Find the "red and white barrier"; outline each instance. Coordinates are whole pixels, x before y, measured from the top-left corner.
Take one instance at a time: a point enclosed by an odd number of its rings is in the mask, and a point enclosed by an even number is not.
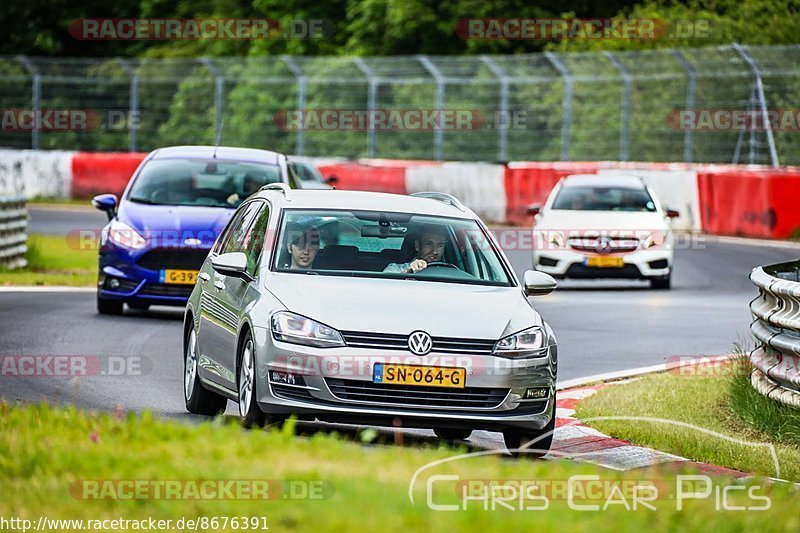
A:
[[[680,210],[681,215],[672,225],[677,229],[699,231],[715,234],[787,239],[800,229],[800,167],[774,168],[756,166],[667,164],[663,163],[575,162],[513,162],[506,165],[483,163],[447,163],[424,161],[372,159],[353,161],[331,158],[302,158],[317,164],[324,176],[336,176],[338,189],[379,191],[400,194],[429,190],[446,192],[454,195],[488,221],[526,225],[532,222],[525,208],[532,203],[543,203],[556,183],[566,175],[621,172],[638,174],[653,187],[664,205]],[[145,153],[87,153],[54,151],[0,150],[0,193],[20,192],[29,198],[37,196],[88,198],[95,194],[108,192],[120,195]]]
[[[44,197],[66,198],[70,196],[70,189],[72,177],[71,162],[76,152],[66,151],[45,151],[0,149],[0,196],[23,196],[29,199],[39,196]]]

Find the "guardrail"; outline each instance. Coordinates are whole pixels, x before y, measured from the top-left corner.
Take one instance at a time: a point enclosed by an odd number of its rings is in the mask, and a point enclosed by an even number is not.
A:
[[[750,327],[757,344],[749,356],[753,367],[751,381],[754,388],[763,395],[785,404],[800,407],[800,260],[755,268],[750,275],[751,281],[759,288],[760,294],[749,304],[754,320]]]
[[[25,197],[0,197],[0,268],[9,269],[24,267],[27,263],[25,259],[28,221],[28,214]]]

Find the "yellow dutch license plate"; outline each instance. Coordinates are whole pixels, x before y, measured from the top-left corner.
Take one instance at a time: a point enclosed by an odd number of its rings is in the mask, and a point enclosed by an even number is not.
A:
[[[624,261],[622,257],[595,256],[591,257],[587,257],[585,262],[586,266],[590,267],[609,268],[620,268],[624,267]]]
[[[176,270],[168,269],[161,271],[161,279],[162,283],[171,284],[196,284],[198,272],[191,270]]]
[[[425,386],[455,388],[465,388],[466,369],[462,368],[449,368],[387,364],[379,363],[374,366],[373,375],[373,382],[378,383],[405,385]]]

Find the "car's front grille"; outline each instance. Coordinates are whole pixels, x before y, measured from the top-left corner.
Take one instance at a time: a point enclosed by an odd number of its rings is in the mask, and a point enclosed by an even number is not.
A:
[[[313,400],[313,398],[307,389],[275,383],[271,383],[270,385],[275,396],[285,399],[305,401]]]
[[[158,284],[146,283],[139,292],[139,295],[166,296],[181,297],[188,298],[190,295],[194,287],[193,285],[165,284]]]
[[[625,253],[635,251],[639,246],[639,241],[636,237],[613,236],[607,236],[606,241],[601,245],[598,237],[588,237],[570,238],[568,241],[569,246],[574,250],[582,252],[599,253],[603,254],[612,253]]]
[[[408,343],[408,335],[343,331],[342,335],[347,346],[359,348],[398,350],[409,350]],[[442,337],[432,337],[432,347],[431,352],[440,353],[472,355],[490,355],[496,342],[495,340]]]
[[[509,393],[509,389],[499,388],[484,388],[468,387],[461,389],[450,389],[435,387],[420,387],[375,383],[367,381],[347,380],[327,378],[326,382],[332,394],[339,399],[383,404],[388,405],[399,405],[415,407],[436,408],[489,409],[499,406]]]
[[[185,248],[187,249],[157,249],[151,250],[142,255],[136,262],[140,267],[152,270],[172,269],[187,270],[200,270],[209,250],[205,249]]]

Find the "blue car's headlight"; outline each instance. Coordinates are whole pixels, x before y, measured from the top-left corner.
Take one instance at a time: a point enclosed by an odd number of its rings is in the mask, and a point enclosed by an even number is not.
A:
[[[144,248],[146,245],[146,239],[137,231],[127,224],[118,220],[112,220],[107,229],[107,235],[109,240],[116,245],[137,250]]]
[[[324,348],[329,347],[345,346],[342,336],[338,331],[323,324],[297,314],[285,311],[280,311],[272,315],[271,322],[271,329],[275,339],[291,343]]]
[[[499,340],[495,345],[493,351],[495,355],[512,358],[517,358],[538,357],[543,355],[546,349],[545,342],[545,334],[541,327],[534,326]]]

